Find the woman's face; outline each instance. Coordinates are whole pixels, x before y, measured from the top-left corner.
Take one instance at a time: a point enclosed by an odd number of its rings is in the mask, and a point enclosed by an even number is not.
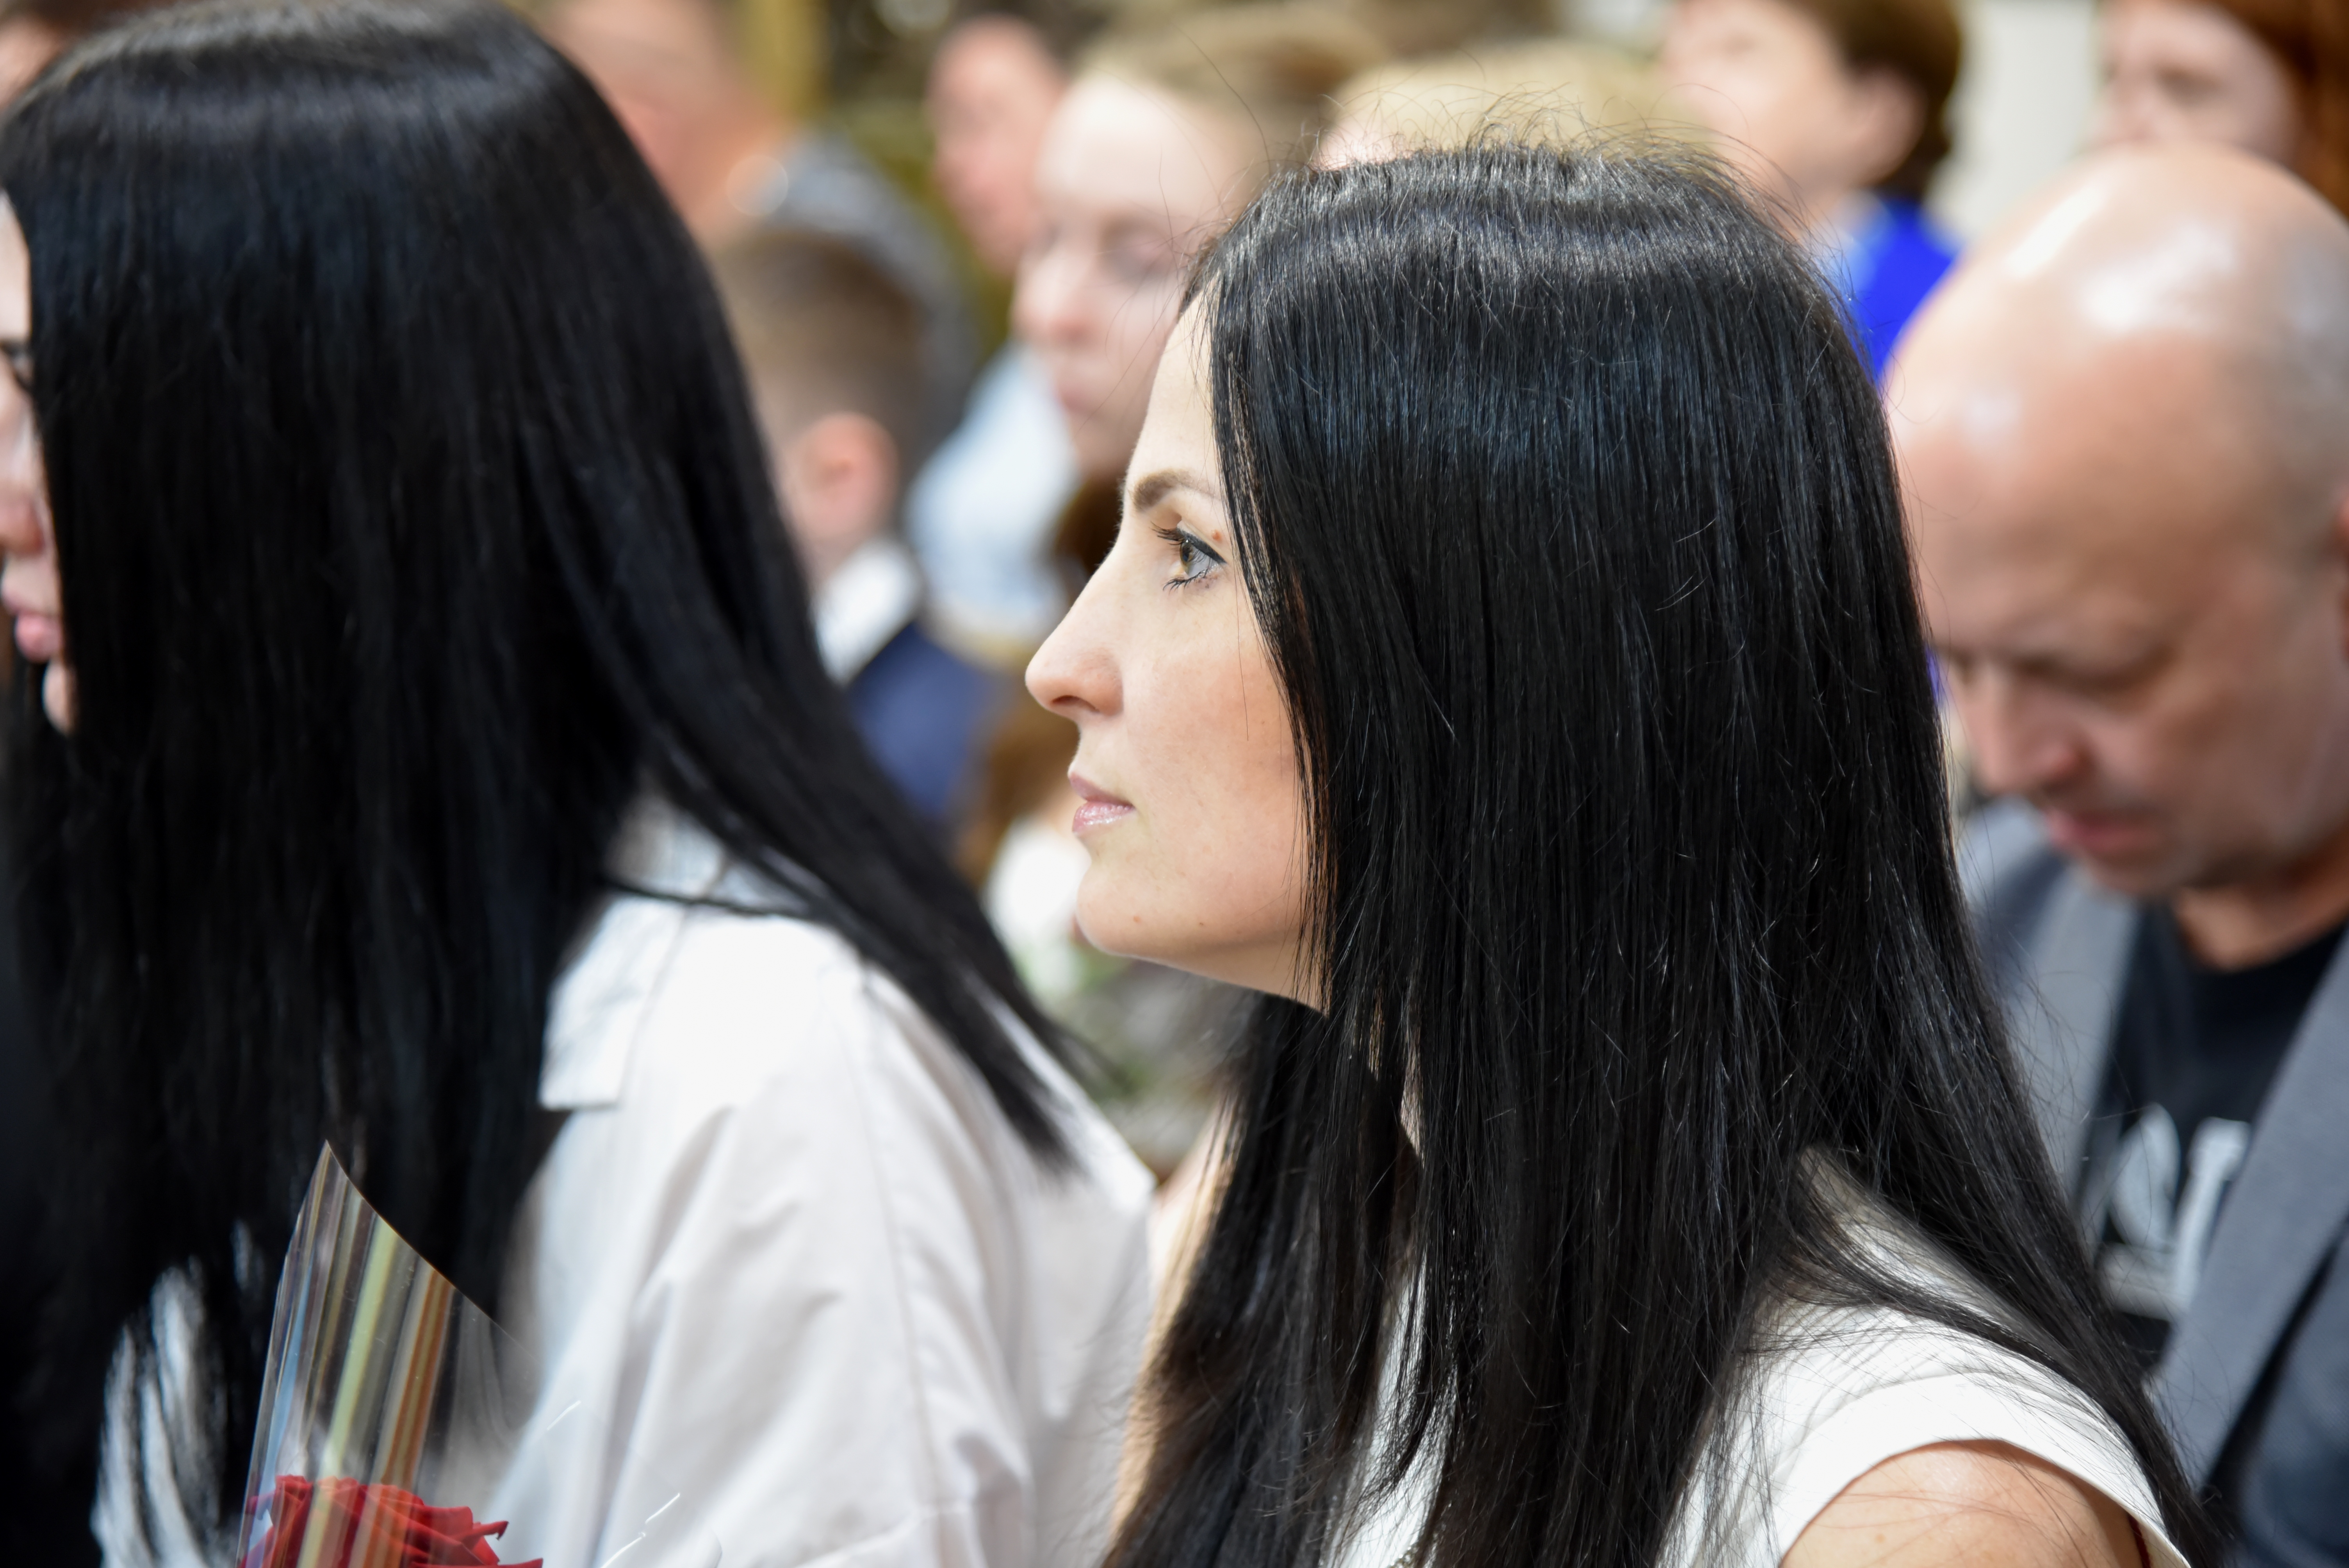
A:
[[[1078,920],[1088,941],[1109,952],[1149,959],[1240,985],[1313,1003],[1317,987],[1301,972],[1307,859],[1303,791],[1288,708],[1247,595],[1220,479],[1199,312],[1187,315],[1158,368],[1126,487],[1123,519],[1114,549],[1028,668],[1028,686],[1040,702],[1076,722],[1081,739],[1070,779],[1081,801],[1073,828],[1092,858],[1079,897]]]
[[[1114,480],[1123,475],[1143,423],[1154,372],[1179,306],[1187,262],[1195,249],[1245,199],[1243,139],[1236,131],[1158,93],[1095,75],[1073,87],[1047,131],[1036,174],[1040,223],[1035,242],[1021,267],[1014,304],[1013,328],[1042,358],[1066,417],[1082,472],[1089,480]]]
[[[2282,64],[2245,26],[2219,6],[2193,0],[2110,0],[2103,9],[2102,45],[2106,82],[2092,137],[2098,145],[2137,141],[2189,140],[2222,143],[2291,168],[2298,160],[2302,129],[2291,81]]]
[[[982,263],[999,274],[1014,273],[1037,231],[1035,175],[1045,132],[1066,84],[1061,70],[1032,27],[1007,16],[985,14],[948,35],[932,67],[926,104],[934,140],[932,179]]]
[[[1921,128],[1924,106],[1915,88],[1888,70],[1853,70],[1826,26],[1789,0],[1679,0],[1670,13],[1661,57],[1662,71],[1690,111],[1721,140],[1723,153],[1747,179],[1787,205],[1804,230],[1827,217],[1851,193],[1885,179],[1905,160]]]
[[[0,197],[0,350],[6,357],[6,374],[0,374],[0,603],[12,617],[17,652],[27,661],[47,665],[42,690],[45,711],[57,729],[69,732],[74,716],[73,678],[65,651],[60,584],[42,459],[27,387],[31,315],[28,251],[21,227],[5,199]]]

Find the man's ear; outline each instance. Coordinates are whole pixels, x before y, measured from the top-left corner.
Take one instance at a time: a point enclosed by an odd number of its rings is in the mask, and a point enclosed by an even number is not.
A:
[[[887,529],[897,501],[898,461],[894,440],[877,421],[856,412],[836,412],[812,421],[783,445],[779,455],[781,486],[793,533],[812,560],[837,562]]]

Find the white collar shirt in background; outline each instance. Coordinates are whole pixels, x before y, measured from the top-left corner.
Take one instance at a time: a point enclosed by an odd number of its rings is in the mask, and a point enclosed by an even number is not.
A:
[[[1043,366],[1030,349],[1014,340],[998,352],[977,381],[961,425],[938,449],[908,488],[905,500],[906,533],[926,569],[932,614],[957,645],[997,653],[998,661],[1015,668],[1049,634],[1067,607],[1067,586],[1052,554],[1053,533],[1081,480],[1066,419]]]
[[[573,1527],[546,1560],[600,1564],[626,1543],[626,1528],[674,1491],[722,1549],[727,1568],[820,1563],[988,1568],[1090,1564],[1104,1547],[1123,1425],[1151,1308],[1144,1243],[1151,1179],[1057,1066],[1031,1050],[1075,1150],[1071,1169],[1050,1172],[1018,1138],[975,1070],[902,993],[827,928],[757,910],[775,897],[688,820],[653,806],[638,812],[615,866],[625,892],[609,899],[554,995],[540,1100],[568,1116],[526,1198],[510,1257],[504,1315],[544,1361],[542,1417],[577,1400],[599,1420],[533,1442],[500,1499],[518,1518],[543,1506]]]
[[[812,599],[812,615],[820,655],[832,679],[845,686],[919,614],[923,596],[922,578],[912,552],[901,541],[885,535],[868,542],[842,563]]]

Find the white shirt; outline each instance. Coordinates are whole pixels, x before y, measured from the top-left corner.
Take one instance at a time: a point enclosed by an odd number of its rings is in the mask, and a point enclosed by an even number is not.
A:
[[[1061,1070],[1019,1033],[1068,1131],[1073,1168],[1048,1173],[1015,1135],[978,1074],[898,990],[827,928],[757,910],[773,896],[686,818],[650,804],[635,813],[613,867],[627,888],[601,907],[553,996],[539,1099],[568,1118],[526,1194],[510,1250],[502,1321],[539,1361],[543,1384],[515,1460],[485,1517],[512,1520],[499,1556],[602,1568],[674,1497],[658,1537],[619,1559],[619,1568],[704,1568],[713,1540],[727,1567],[1085,1568],[1105,1546],[1120,1439],[1150,1312],[1145,1237],[1152,1179]],[[95,1522],[109,1565],[195,1565],[230,1554],[190,1522],[210,1511],[181,1501],[166,1457],[201,1452],[201,1397],[189,1383],[199,1305],[175,1274],[156,1292],[169,1366],[138,1387],[117,1367]],[[156,1534],[151,1551],[135,1525],[142,1507]],[[122,1439],[143,1430],[143,1468]]]
[[[906,532],[925,565],[933,614],[964,640],[982,645],[1031,647],[1048,634],[1066,606],[1065,590],[1050,556],[1050,538],[1080,478],[1066,420],[1043,366],[1031,352],[1015,341],[995,355],[975,386],[962,425],[940,446],[906,492]]]
[[[2088,1398],[2036,1364],[1977,1337],[1891,1310],[1817,1307],[1787,1302],[1765,1324],[1680,1506],[1660,1562],[1669,1568],[1775,1568],[1808,1524],[1853,1482],[1887,1460],[1935,1443],[2002,1441],[2067,1472],[2120,1506],[2137,1524],[2155,1568],[2186,1568],[2163,1532],[2158,1502],[2127,1440]],[[2002,1317],[2009,1315],[1937,1247],[1862,1191],[1826,1159],[1814,1159],[1812,1173],[1879,1267]],[[1358,1527],[1341,1557],[1341,1568],[1390,1568],[1413,1548],[1433,1501],[1434,1468],[1422,1461],[1403,1486]]]
[[[732,1567],[806,1563],[1006,1568],[1091,1563],[1105,1543],[1120,1436],[1150,1311],[1144,1237],[1151,1179],[1055,1065],[1030,1052],[1070,1130],[1075,1168],[1048,1174],[1013,1132],[977,1073],[906,998],[830,930],[785,917],[672,902],[679,896],[755,909],[770,894],[673,812],[641,812],[619,862],[625,883],[672,897],[615,896],[554,995],[541,1103],[571,1114],[526,1198],[510,1263],[507,1313],[519,1336],[545,1358],[542,1415],[583,1400],[606,1431],[528,1448],[499,1502],[519,1521],[542,1499],[571,1527],[561,1541],[513,1542],[516,1555],[598,1564],[626,1542],[636,1521],[678,1491]]]
[[[813,596],[810,608],[820,655],[832,679],[845,686],[918,614],[924,591],[919,570],[909,549],[894,537],[881,536],[864,544],[835,570]]]

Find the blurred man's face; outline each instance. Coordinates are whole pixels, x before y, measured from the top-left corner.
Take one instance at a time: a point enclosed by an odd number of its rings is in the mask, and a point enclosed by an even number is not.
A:
[[[709,0],[566,0],[548,15],[548,36],[594,82],[662,185],[689,218],[702,188],[714,177],[709,163],[725,150],[713,150],[740,114],[743,89],[719,14]]]
[[[2106,83],[2093,135],[2099,145],[2135,141],[2204,141],[2227,145],[2290,168],[2296,162],[2302,130],[2292,83],[2282,64],[2252,33],[2227,11],[2198,0],[2108,0],[2102,15],[2102,45]]]
[[[990,15],[966,25],[947,38],[931,69],[926,107],[935,141],[933,178],[983,264],[1007,276],[1018,266],[1036,228],[1035,173],[1045,132],[1066,86],[1061,71],[1032,28],[1015,19]]]
[[[2255,419],[2229,418],[2208,357],[2155,341],[2112,351],[2094,374],[2044,377],[2025,389],[1986,384],[1908,418],[1896,412],[1924,610],[1984,789],[2039,806],[2053,842],[2112,891],[2141,899],[2249,881],[2291,867],[2332,838],[2349,808],[2349,568],[2323,500],[2292,494],[2273,475]]]

